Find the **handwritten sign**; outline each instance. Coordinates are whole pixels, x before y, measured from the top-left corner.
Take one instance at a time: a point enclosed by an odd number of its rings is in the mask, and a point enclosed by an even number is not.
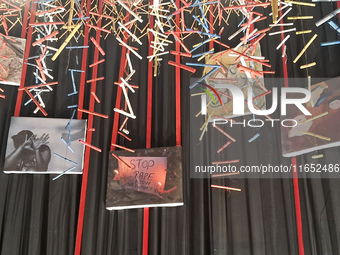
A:
[[[166,175],[167,161],[167,157],[127,157],[121,156],[120,158],[132,167],[128,168],[123,162],[118,161],[118,171],[120,183],[122,187],[126,189],[130,189],[155,195],[160,196],[159,191],[163,191],[165,183]]]

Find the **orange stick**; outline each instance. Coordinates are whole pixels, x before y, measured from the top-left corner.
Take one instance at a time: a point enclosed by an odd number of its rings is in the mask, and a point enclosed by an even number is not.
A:
[[[87,81],[87,83],[96,82],[94,81],[104,80],[105,77],[101,77],[93,79]]]
[[[222,161],[217,161],[211,163],[213,164],[223,164],[238,163],[239,161],[239,159],[235,159],[237,160]]]
[[[91,25],[92,24],[87,24],[87,26],[88,26],[95,29],[95,30],[99,30],[107,33],[111,33],[112,32],[106,29]]]
[[[41,43],[54,36],[60,33],[58,32],[60,31],[56,31],[50,34],[45,37],[44,37],[37,41],[33,43],[32,42],[32,46],[35,46]]]
[[[256,96],[252,99],[253,101],[257,99],[266,95],[270,94],[272,92],[269,90],[265,92],[257,96]]]
[[[193,55],[191,53],[187,53],[179,52],[171,50],[170,53],[170,54],[177,55],[185,57],[190,57]]]
[[[217,60],[216,61],[216,62],[219,66],[220,64],[221,69],[224,74],[226,74],[226,71],[222,64]]]
[[[86,146],[90,147],[90,148],[95,150],[99,152],[101,152],[101,149],[90,144],[81,140],[78,141]]]
[[[0,97],[5,99],[5,95],[1,95],[0,93]]]
[[[110,16],[106,15],[100,14],[93,12],[90,11],[89,14],[97,16],[108,19],[112,19],[113,21],[114,18]]]
[[[8,73],[8,71],[4,68],[2,64],[0,64],[1,69],[2,68],[5,73]]]
[[[231,141],[236,142],[236,139],[235,139],[219,127],[216,125],[215,126],[212,124],[216,129],[220,131],[223,135],[227,136]]]
[[[62,22],[41,22],[39,23],[32,23],[28,25],[31,26],[35,26],[50,25],[63,25],[66,23]]]
[[[118,131],[117,133],[124,137],[125,138],[129,141],[133,140],[132,139],[128,137],[124,134]]]
[[[195,73],[196,71],[197,70],[191,67],[185,66],[187,65],[177,63],[172,61],[168,61],[168,65],[169,63],[170,65],[178,67],[188,71],[192,73]]]
[[[91,40],[99,51],[100,51],[100,52],[104,57],[105,53],[104,50],[103,50],[95,39],[91,36],[90,40],[91,38]]]
[[[42,68],[41,61],[38,59],[36,59],[36,62],[38,66],[39,72],[40,70],[41,77],[43,81],[46,81],[46,77],[43,71],[43,66]]]
[[[89,110],[79,109],[78,107],[78,111],[85,112],[85,113],[92,114],[92,115],[104,118],[108,118],[110,116],[102,114],[94,112],[88,111]]]
[[[125,125],[127,121],[127,120],[130,118],[126,117],[119,129],[121,131]]]
[[[42,87],[47,86],[56,85],[59,83],[57,82],[50,82],[52,83],[41,84],[37,85],[29,86],[22,88],[18,88],[18,90],[31,89]]]
[[[135,152],[135,150],[127,148],[123,146],[122,146],[112,143],[113,146],[116,147],[120,148],[133,153]]]
[[[176,34],[172,31],[171,32],[171,33],[180,44],[183,48],[188,54],[192,54],[190,52],[184,44]]]
[[[45,46],[42,53],[41,52],[41,57],[40,55],[39,61],[41,61],[45,54],[47,50],[47,45],[45,45]]]
[[[218,151],[217,149],[217,153],[219,153],[232,143],[232,141],[228,141],[227,143],[222,146]]]
[[[101,102],[95,93],[95,92],[92,91],[91,94],[97,102],[98,103],[100,103]]]
[[[50,12],[53,12],[59,9],[63,9],[63,7],[61,6],[59,6],[48,10],[37,13],[36,14],[37,16],[44,15]]]
[[[244,8],[260,7],[265,7],[265,8],[269,6],[271,3],[269,2],[265,2],[267,3],[259,3],[251,4],[243,5],[233,6],[225,7],[222,9],[227,10],[231,10],[243,8],[246,7]]]
[[[49,115],[46,113],[46,112],[40,105],[34,97],[28,90],[27,88],[24,88],[26,92],[32,100],[43,114],[45,116]]]
[[[88,66],[91,68],[96,65],[101,64],[99,63],[105,62],[105,59],[101,59],[103,60],[100,60]]]
[[[138,89],[140,87],[136,85],[131,85],[130,83],[130,87]],[[119,85],[119,87],[121,83],[115,82],[114,83],[115,85]]]
[[[115,158],[123,163],[128,167],[131,168],[131,166],[130,166],[124,161],[116,155],[113,153],[112,154]]]

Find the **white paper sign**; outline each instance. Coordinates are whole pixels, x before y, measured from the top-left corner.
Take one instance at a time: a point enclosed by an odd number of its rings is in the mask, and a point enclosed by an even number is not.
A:
[[[159,191],[163,191],[164,189],[166,177],[167,157],[127,157],[121,156],[120,158],[132,167],[128,168],[123,162],[119,161],[118,169],[119,175],[120,184],[126,189],[131,189],[155,195],[160,196]]]

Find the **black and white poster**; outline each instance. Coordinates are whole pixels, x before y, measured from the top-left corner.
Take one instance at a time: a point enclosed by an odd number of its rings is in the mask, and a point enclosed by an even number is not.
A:
[[[61,173],[67,170],[67,174],[81,174],[83,170],[83,165],[84,145],[78,142],[85,139],[86,131],[86,120],[66,119],[19,117],[12,117],[9,131],[4,168],[4,173],[39,173],[56,174]]]

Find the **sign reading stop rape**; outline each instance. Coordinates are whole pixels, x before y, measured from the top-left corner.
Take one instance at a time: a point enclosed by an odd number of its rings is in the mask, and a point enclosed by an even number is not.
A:
[[[129,169],[125,164],[120,161],[118,163],[118,167],[120,184],[126,189],[130,189],[155,195],[160,196],[159,191],[164,190],[166,175],[167,161],[167,157],[128,157],[120,156],[121,159],[131,166]]]

